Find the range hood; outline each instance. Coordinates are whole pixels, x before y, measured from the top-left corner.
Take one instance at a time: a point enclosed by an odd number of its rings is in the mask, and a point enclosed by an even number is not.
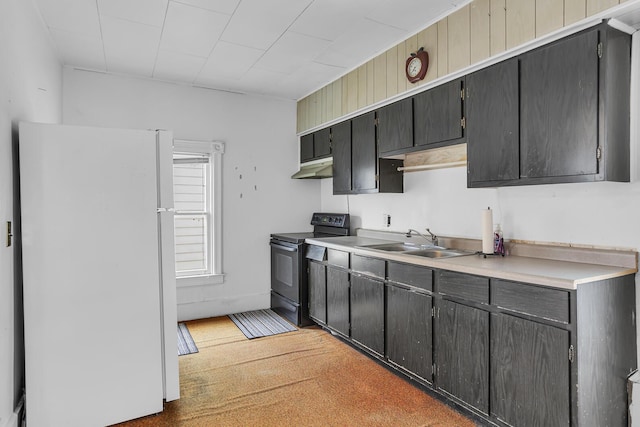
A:
[[[332,177],[332,168],[333,162],[332,158],[326,159],[319,159],[321,160],[305,163],[300,165],[300,170],[291,176],[291,178],[296,179],[319,179],[323,178]]]

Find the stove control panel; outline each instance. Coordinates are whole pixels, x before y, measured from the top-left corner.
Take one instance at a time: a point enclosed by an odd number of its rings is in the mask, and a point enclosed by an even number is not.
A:
[[[324,226],[340,228],[349,228],[349,214],[322,213],[314,213],[311,221],[311,225],[318,226]]]

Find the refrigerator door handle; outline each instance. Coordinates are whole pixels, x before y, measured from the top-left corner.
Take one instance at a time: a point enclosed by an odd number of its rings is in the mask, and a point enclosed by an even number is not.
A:
[[[175,212],[177,211],[173,208],[157,208],[157,213],[168,212]]]

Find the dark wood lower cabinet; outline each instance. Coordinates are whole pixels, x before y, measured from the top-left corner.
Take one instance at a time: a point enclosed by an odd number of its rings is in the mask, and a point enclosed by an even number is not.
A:
[[[326,327],[368,354],[492,424],[500,426],[627,426],[627,406],[626,378],[637,366],[635,311],[635,279],[634,274],[580,285],[574,291],[445,271],[425,268],[388,261],[385,268],[384,260],[353,255],[350,265],[348,252],[329,250],[328,265],[310,262],[309,276],[311,316],[322,325],[322,290],[326,286]],[[387,279],[363,275],[360,271],[375,272]]]
[[[491,414],[500,420],[515,426],[570,426],[570,373],[569,360],[570,332],[565,330],[505,314],[492,314],[491,319]]]
[[[359,275],[352,275],[351,280],[351,335],[353,339],[364,346],[380,355],[384,355],[384,282]]]
[[[349,271],[327,266],[327,325],[336,331],[348,337],[350,330],[350,321],[349,317],[350,307],[349,276]]]
[[[326,324],[327,314],[327,292],[326,267],[322,263],[314,261],[309,261],[308,267],[309,269],[308,277],[309,295],[309,315],[312,320],[322,324]]]
[[[441,299],[437,304],[436,331],[437,387],[468,404],[485,414],[489,414],[489,313],[479,309]]]
[[[389,361],[429,382],[432,382],[432,296],[417,292],[390,284],[387,288],[386,327],[385,331],[386,337],[387,357]]]

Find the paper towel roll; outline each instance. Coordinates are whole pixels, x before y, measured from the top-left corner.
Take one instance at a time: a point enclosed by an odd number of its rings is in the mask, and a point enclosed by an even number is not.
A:
[[[494,254],[494,244],[493,227],[492,210],[488,208],[482,211],[482,252],[486,254]]]

